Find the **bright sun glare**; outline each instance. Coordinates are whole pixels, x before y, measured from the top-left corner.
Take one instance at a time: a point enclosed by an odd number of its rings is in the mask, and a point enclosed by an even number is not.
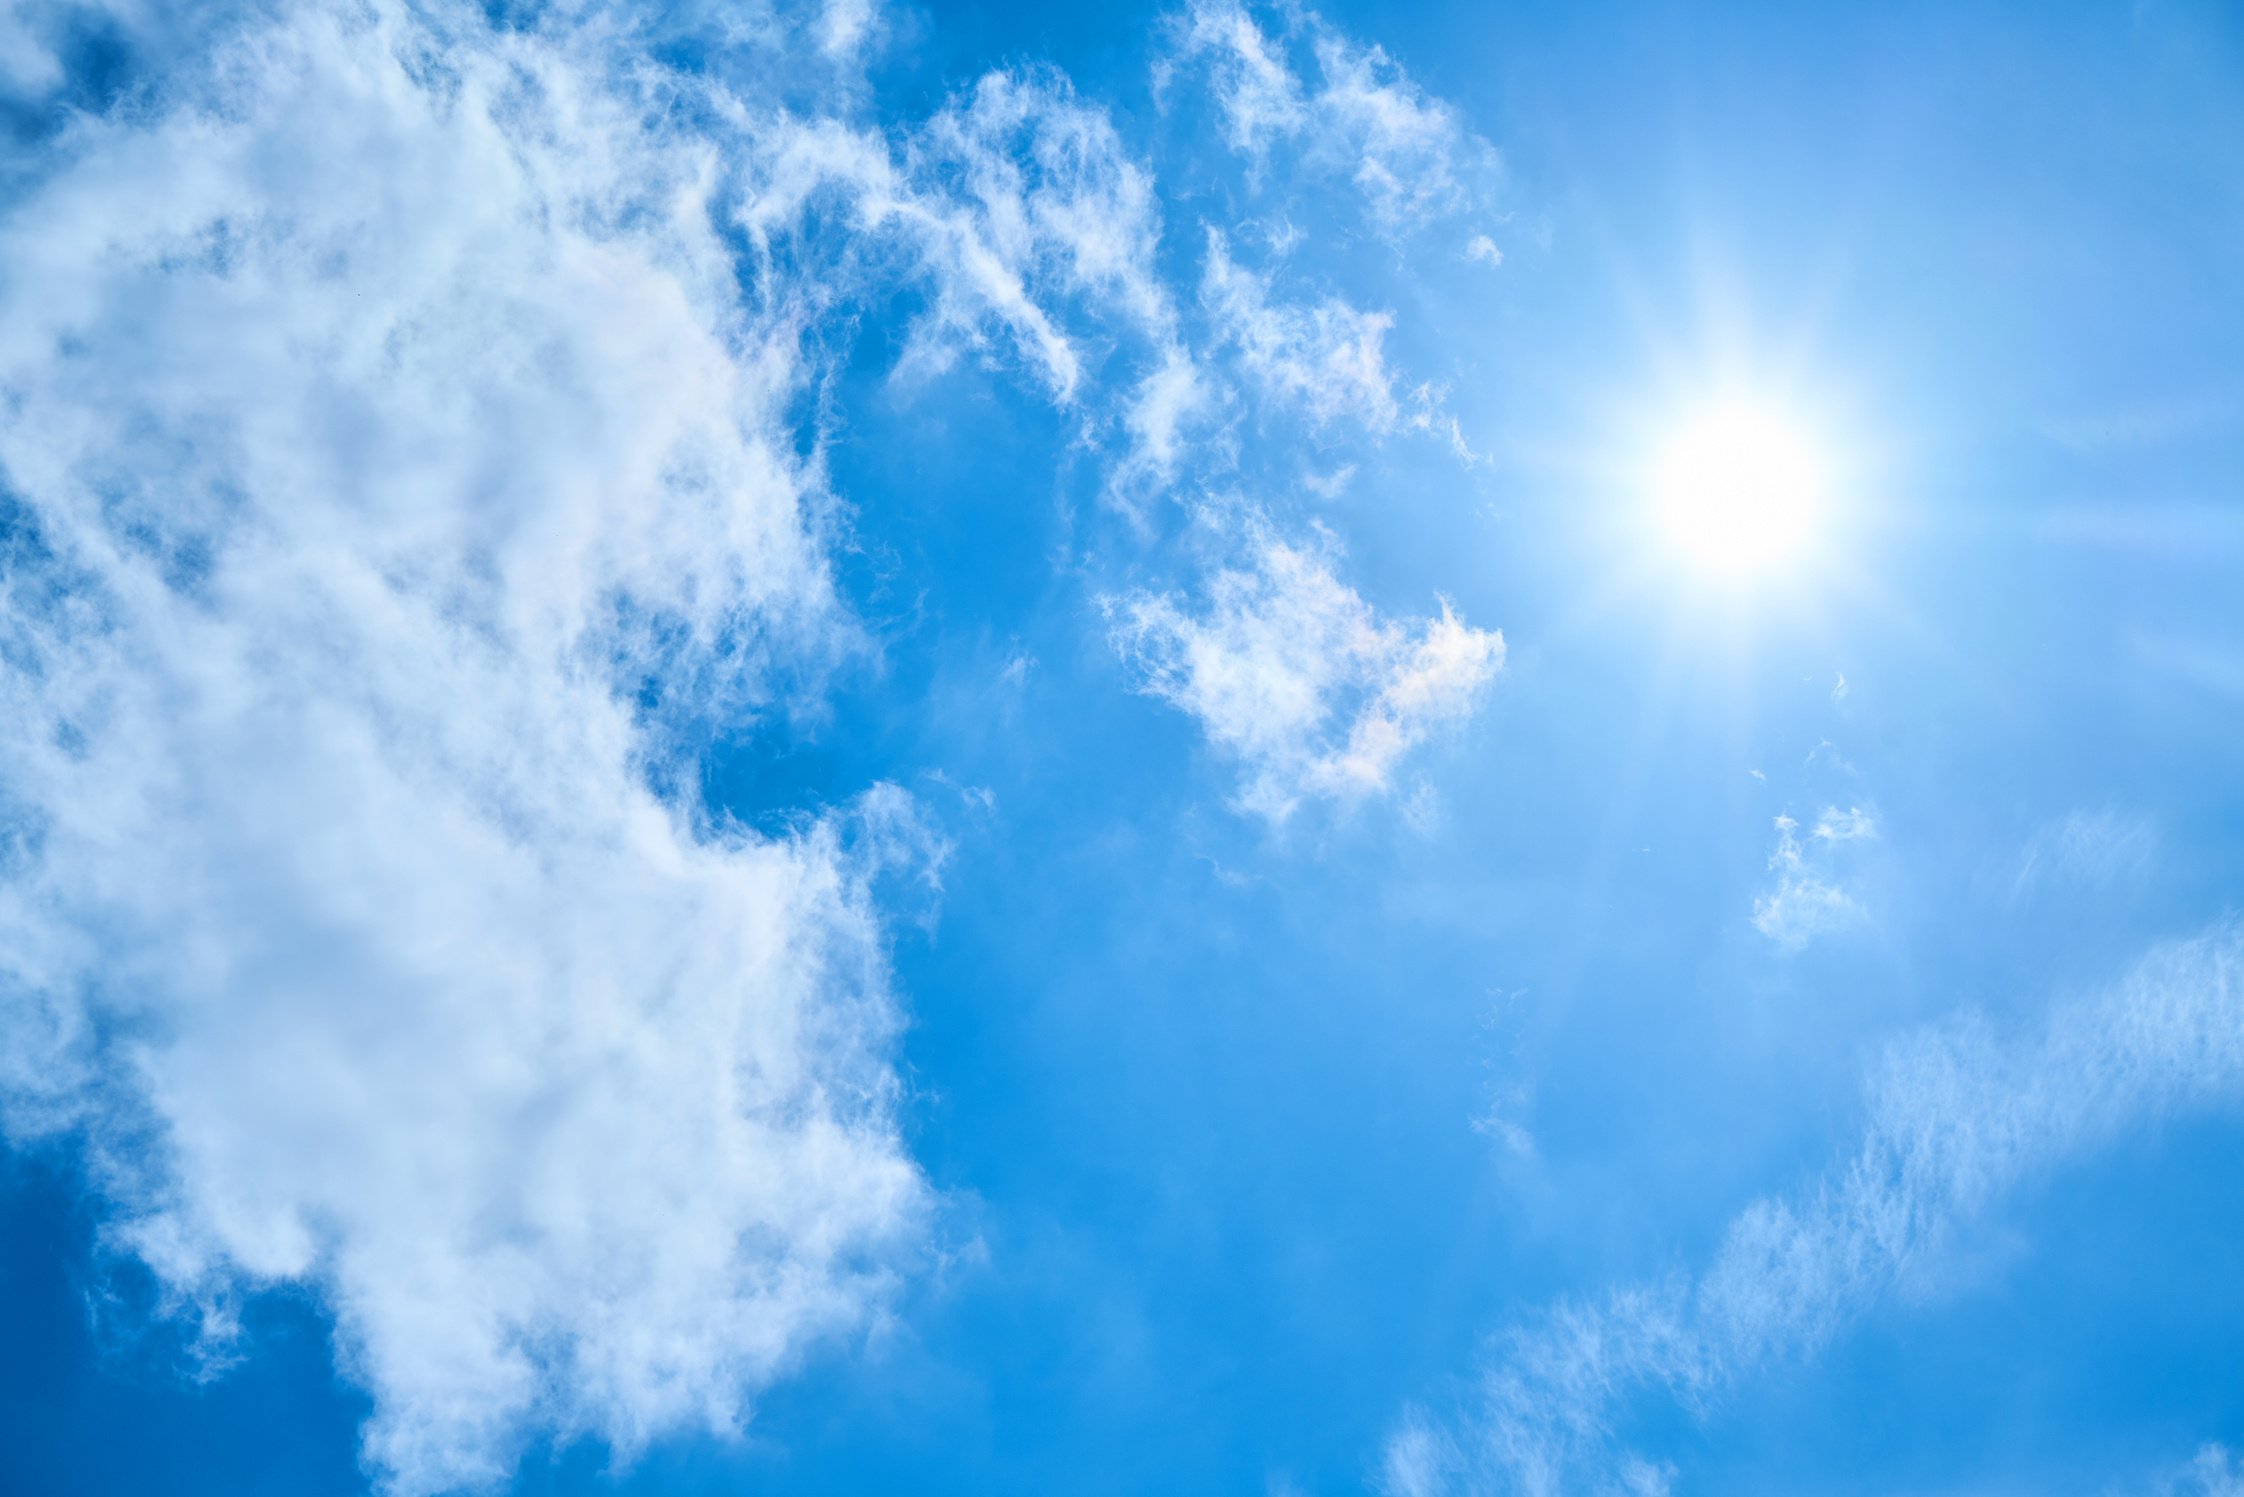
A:
[[[1798,557],[1811,538],[1826,501],[1826,475],[1820,454],[1799,429],[1772,410],[1751,403],[1731,402],[1708,408],[1681,428],[1659,459],[1651,484],[1655,517],[1669,545],[1699,571],[1733,582],[1775,571]]]

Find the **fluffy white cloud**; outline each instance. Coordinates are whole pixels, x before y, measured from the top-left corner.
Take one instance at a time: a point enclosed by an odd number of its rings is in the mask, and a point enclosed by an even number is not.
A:
[[[1877,836],[1874,816],[1859,808],[1826,807],[1803,839],[1798,821],[1783,814],[1774,819],[1779,839],[1767,865],[1778,876],[1773,886],[1755,900],[1752,918],[1757,929],[1783,947],[1798,948],[1817,935],[1846,928],[1865,917],[1860,903],[1836,882],[1829,869],[1832,847]]]
[[[1211,743],[1242,766],[1238,805],[1273,822],[1283,822],[1306,797],[1350,801],[1390,789],[1397,764],[1440,723],[1467,714],[1504,661],[1502,634],[1468,627],[1443,600],[1440,614],[1411,628],[1384,617],[1332,574],[1329,544],[1292,545],[1256,516],[1245,523],[1237,560],[1217,571],[1199,600],[1143,592],[1106,601],[1115,647],[1138,675],[1141,689],[1196,717]]]
[[[1890,1048],[1870,1075],[1861,1145],[1801,1193],[1757,1201],[1733,1219],[1714,1262],[1698,1277],[1624,1286],[1588,1303],[1562,1303],[1501,1339],[1466,1405],[1448,1419],[1413,1412],[1388,1444],[1387,1490],[1416,1497],[1445,1492],[1548,1494],[1619,1489],[1652,1469],[1613,1442],[1613,1420],[1627,1399],[1652,1391],[1698,1406],[1778,1358],[1812,1352],[1892,1292],[1937,1274],[1944,1249],[1975,1219],[2021,1183],[2163,1116],[2232,1108],[2244,1099],[2244,927],[2224,923],[2193,939],[2157,948],[2109,992],[2055,1006],[2037,1030],[2004,1036],[1971,1016],[1913,1034]],[[2215,1455],[2204,1490],[2226,1491],[2226,1455]]]
[[[667,1429],[733,1426],[753,1393],[821,1335],[863,1322],[915,1236],[927,1194],[897,1135],[888,1047],[897,1023],[865,881],[904,820],[893,792],[875,792],[856,819],[760,837],[650,788],[711,718],[737,724],[849,638],[829,595],[816,474],[799,463],[782,415],[800,380],[793,322],[744,308],[713,230],[707,149],[664,131],[555,41],[490,35],[477,16],[370,6],[250,27],[132,116],[74,125],[59,168],[0,224],[0,535],[9,551],[0,601],[0,1000],[8,1123],[17,1134],[74,1130],[113,1209],[111,1236],[221,1340],[240,1294],[280,1282],[316,1285],[334,1310],[344,1369],[374,1395],[366,1459],[401,1493],[495,1481],[531,1434],[596,1435],[627,1451]]]
[[[1173,484],[1214,408],[1250,392],[1330,421],[1344,408],[1395,424],[1378,314],[1273,302],[1262,279],[1224,263],[1214,301],[1182,310],[1159,272],[1159,194],[1106,115],[1049,71],[994,72],[917,124],[879,125],[843,69],[878,36],[878,6],[839,0],[790,16],[650,18],[588,5],[496,30],[478,7],[317,2],[286,8],[113,8],[137,72],[133,109],[73,119],[8,180],[0,231],[0,1104],[13,1135],[73,1134],[109,1204],[111,1246],[142,1259],[217,1350],[245,1293],[310,1285],[335,1312],[343,1369],[373,1395],[365,1458],[400,1493],[499,1480],[526,1439],[595,1436],[626,1452],[671,1429],[736,1426],[753,1396],[821,1337],[865,1322],[921,1236],[930,1201],[896,1131],[892,1003],[870,881],[888,858],[927,855],[897,791],[780,836],[746,831],[696,802],[691,767],[712,734],[740,732],[862,642],[828,580],[836,513],[800,412],[817,408],[824,331],[902,290],[925,301],[900,375],[932,374],[966,351],[1027,372],[1107,462],[1107,493],[1133,505]],[[1470,706],[1503,646],[1448,612],[1410,626],[1381,618],[1334,575],[1327,546],[1290,547],[1259,527],[1195,612],[1168,594],[1115,602],[1115,632],[1150,690],[1190,710],[1247,769],[1242,800],[1261,815],[1383,791],[1414,743]],[[54,8],[20,7],[0,27],[0,73],[17,93],[58,87]],[[715,60],[690,79],[647,61],[653,28],[708,22]],[[799,64],[834,104],[816,115],[783,77]]]

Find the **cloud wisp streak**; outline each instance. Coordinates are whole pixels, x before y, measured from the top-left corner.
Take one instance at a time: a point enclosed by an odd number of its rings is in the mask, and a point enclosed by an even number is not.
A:
[[[2061,1164],[2164,1117],[2233,1108],[2244,1096],[2244,927],[2231,922],[2155,950],[2109,992],[2055,1006],[2035,1031],[2005,1035],[1973,1016],[1923,1030],[1889,1048],[1867,1083],[1865,1130],[1859,1148],[1799,1194],[1756,1201],[1732,1221],[1714,1261],[1697,1275],[1627,1285],[1585,1302],[1562,1303],[1495,1340],[1470,1389],[1449,1413],[1411,1412],[1387,1444],[1383,1486],[1398,1497],[1445,1493],[1528,1494],[1666,1491],[1665,1470],[1616,1442],[1614,1422],[1632,1400],[1662,1396],[1703,1414],[1745,1379],[1787,1358],[1809,1355],[1882,1302],[1937,1275],[1945,1248],[2006,1195]]]

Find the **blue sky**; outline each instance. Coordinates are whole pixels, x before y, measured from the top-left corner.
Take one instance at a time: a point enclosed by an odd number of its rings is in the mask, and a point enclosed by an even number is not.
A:
[[[2223,1497],[2244,1491],[2239,1115],[2244,1113],[2244,376],[2244,26],[2218,4],[1143,7],[106,4],[23,2],[0,21],[0,809],[0,1491],[11,1493],[1896,1493]]]

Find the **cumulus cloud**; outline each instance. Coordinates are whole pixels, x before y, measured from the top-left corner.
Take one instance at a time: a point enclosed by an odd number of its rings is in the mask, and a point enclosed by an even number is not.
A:
[[[2020,1184],[2164,1117],[2234,1108],[2244,1097],[2244,927],[2223,923],[2191,939],[2157,947],[2108,992],[2054,1006],[2036,1029],[2007,1034],[1970,1015],[1907,1036],[1884,1053],[1868,1078],[1861,1144],[1799,1193],[1756,1201],[1732,1220],[1712,1264],[1696,1275],[1622,1286],[1588,1302],[1563,1302],[1499,1339],[1470,1396],[1446,1415],[1409,1412],[1387,1445],[1385,1489],[1396,1494],[1636,1491],[1660,1470],[1617,1444],[1613,1425],[1631,1399],[1655,1394],[1701,1412],[1743,1379],[1785,1358],[1809,1355],[1892,1294],[1928,1284],[1954,1240]],[[2224,1453],[2214,1453],[2202,1490],[2234,1480]]]
[[[1859,808],[1826,807],[1803,837],[1799,822],[1785,814],[1774,819],[1778,840],[1767,865],[1777,876],[1774,885],[1755,899],[1752,918],[1757,929],[1781,946],[1796,949],[1818,935],[1846,928],[1865,916],[1860,903],[1837,882],[1830,869],[1834,847],[1876,837],[1875,817]]]
[[[241,1294],[284,1282],[316,1286],[334,1310],[343,1369],[374,1395],[366,1461],[399,1493],[495,1482],[528,1437],[596,1435],[625,1452],[670,1429],[734,1427],[752,1394],[820,1336],[863,1323],[919,1230],[927,1193],[898,1136],[889,1045],[897,1024],[867,881],[911,824],[895,792],[874,791],[855,815],[759,836],[656,787],[712,719],[739,725],[850,640],[826,576],[823,497],[783,421],[802,377],[791,322],[751,315],[713,230],[707,152],[663,130],[557,42],[485,32],[478,16],[370,7],[247,28],[130,117],[80,121],[58,169],[0,222],[0,538],[8,552],[0,599],[0,1059],[12,1132],[76,1134],[111,1210],[110,1238],[222,1341]]]
[[[1502,634],[1468,627],[1443,599],[1440,613],[1411,627],[1382,616],[1333,574],[1329,542],[1289,543],[1259,516],[1246,521],[1237,558],[1217,571],[1198,599],[1140,592],[1105,602],[1114,644],[1146,692],[1194,716],[1211,743],[1241,766],[1238,805],[1277,824],[1308,798],[1347,802],[1390,790],[1400,760],[1442,722],[1466,715],[1504,662]]]

